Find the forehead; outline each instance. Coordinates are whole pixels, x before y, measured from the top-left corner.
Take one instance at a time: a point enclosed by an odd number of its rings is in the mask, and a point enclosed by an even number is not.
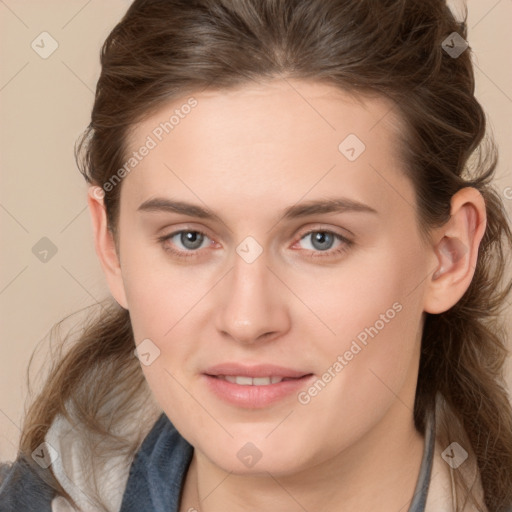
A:
[[[214,138],[216,134],[244,137],[249,129],[255,140],[264,139],[268,130],[282,128],[280,136],[291,143],[291,135],[301,135],[303,139],[312,138],[316,135],[324,136],[329,134],[339,138],[348,128],[362,136],[378,124],[389,131],[394,129],[396,134],[400,129],[400,121],[390,100],[381,95],[346,91],[326,83],[293,79],[273,79],[260,83],[252,82],[228,89],[209,89],[177,97],[162,105],[158,111],[135,126],[129,139],[129,145],[135,144],[144,136],[158,129],[159,124],[171,121],[172,128],[164,132],[163,136],[172,134],[172,138],[176,139],[181,131],[187,133],[187,125],[194,130],[198,138],[208,132],[208,139]],[[239,132],[240,125],[244,125],[244,132]],[[188,108],[192,100],[196,106]],[[185,118],[191,119],[184,123]]]
[[[173,196],[177,190],[196,200],[199,191],[209,197],[232,194],[268,197],[271,190],[281,197],[289,190],[290,200],[297,199],[313,187],[320,193],[328,193],[332,187],[344,185],[354,195],[360,195],[365,185],[382,186],[382,178],[377,175],[400,167],[398,140],[400,121],[391,102],[384,97],[352,94],[327,84],[287,79],[245,85],[230,90],[205,90],[173,99],[135,127],[129,140],[130,153],[149,143],[151,149],[137,164],[137,171],[127,175],[127,192],[134,207],[150,197],[165,192]],[[359,190],[355,185],[359,179]]]

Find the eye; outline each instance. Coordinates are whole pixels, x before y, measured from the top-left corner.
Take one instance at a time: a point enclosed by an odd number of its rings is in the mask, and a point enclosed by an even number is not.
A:
[[[307,248],[309,250],[314,252],[308,256],[316,258],[319,257],[331,257],[342,253],[348,250],[353,244],[353,242],[342,235],[333,231],[316,229],[318,230],[311,230],[301,236],[299,242],[310,239],[310,243],[311,249]],[[336,240],[339,242],[335,249],[331,249]]]
[[[162,245],[165,251],[181,258],[193,257],[198,255],[199,249],[213,245],[214,243],[204,232],[196,230],[188,230],[180,230],[158,238],[158,242]],[[333,257],[347,251],[354,243],[341,234],[328,230],[315,229],[304,233],[296,244],[309,239],[311,248],[305,248],[312,253],[306,256],[314,258],[323,257]],[[332,249],[333,244],[338,241],[336,248]]]
[[[165,250],[174,254],[180,257],[187,257],[194,256],[198,249],[200,249],[202,245],[209,237],[203,232],[195,230],[181,230],[158,238],[158,240],[163,246]],[[211,239],[209,244],[208,242],[206,246],[212,245]],[[179,249],[180,244],[185,249]],[[172,244],[167,244],[168,240],[172,242]],[[178,249],[174,248],[178,245]]]

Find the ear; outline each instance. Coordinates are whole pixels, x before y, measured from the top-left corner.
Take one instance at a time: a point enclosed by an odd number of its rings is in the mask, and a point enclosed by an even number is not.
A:
[[[91,186],[88,191],[87,200],[91,217],[94,237],[95,249],[106,278],[109,289],[114,298],[123,308],[128,309],[127,304],[119,257],[117,253],[113,235],[107,226],[107,222],[106,209],[103,202],[104,192],[101,187],[95,186]]]
[[[425,312],[436,314],[446,311],[458,302],[469,287],[475,271],[478,254],[478,249],[486,228],[486,210],[484,198],[479,191],[471,187],[467,187],[460,190],[451,198],[451,217],[443,226],[434,230],[432,238],[433,266],[435,270],[429,279],[425,297],[424,308]]]

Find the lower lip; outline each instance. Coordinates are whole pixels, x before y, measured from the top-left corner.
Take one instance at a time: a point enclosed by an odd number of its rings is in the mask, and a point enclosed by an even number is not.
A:
[[[313,377],[311,374],[300,378],[284,381],[278,383],[261,386],[249,385],[241,385],[229,382],[223,379],[207,375],[203,375],[209,388],[219,397],[230,404],[240,407],[249,408],[262,408],[281,400],[305,387]]]

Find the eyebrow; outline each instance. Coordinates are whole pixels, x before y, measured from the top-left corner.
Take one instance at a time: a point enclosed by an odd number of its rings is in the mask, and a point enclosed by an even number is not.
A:
[[[360,202],[346,198],[330,198],[328,199],[307,201],[285,208],[280,216],[286,220],[304,217],[314,214],[337,213],[348,212],[346,211],[378,214],[378,212],[370,206]],[[186,202],[157,197],[144,202],[138,207],[137,211],[150,212],[165,212],[176,213],[199,218],[216,220],[222,222],[219,216],[206,208]]]

